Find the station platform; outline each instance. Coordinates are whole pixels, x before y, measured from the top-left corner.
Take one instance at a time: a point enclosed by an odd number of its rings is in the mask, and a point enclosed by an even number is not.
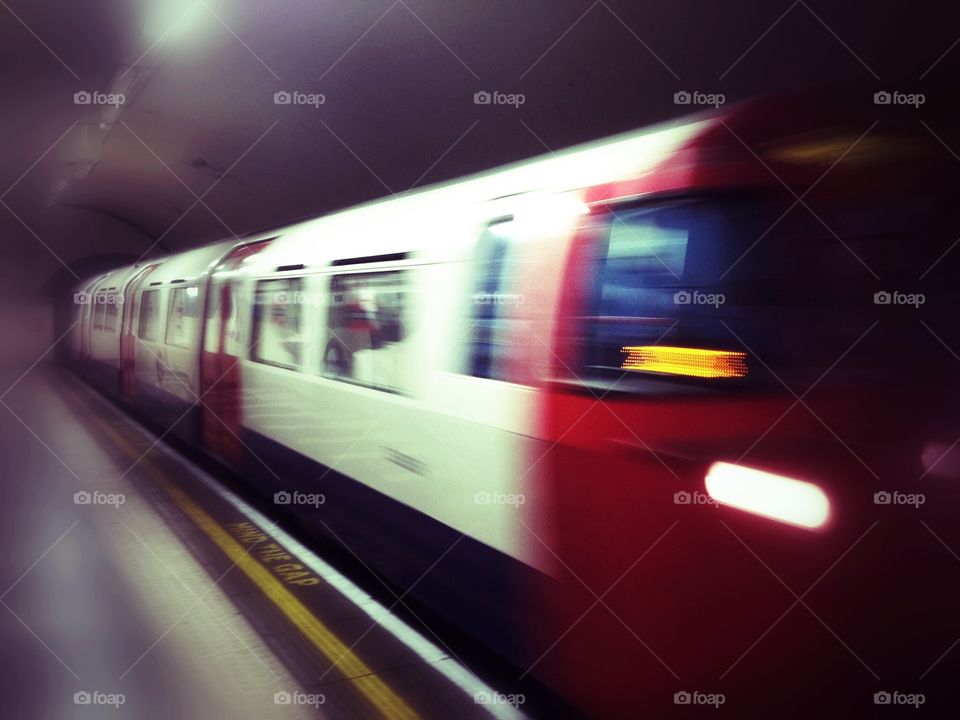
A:
[[[528,718],[521,699],[481,679],[424,622],[417,628],[395,611],[404,598],[391,590],[378,599],[244,500],[225,483],[189,461],[70,374],[45,359],[26,370],[13,364],[0,369],[0,469],[3,515],[0,525],[0,647],[5,671],[0,678],[0,716],[7,718]]]

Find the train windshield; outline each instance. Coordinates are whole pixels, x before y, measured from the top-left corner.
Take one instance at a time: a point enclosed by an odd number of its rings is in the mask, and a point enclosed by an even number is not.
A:
[[[741,385],[760,379],[815,378],[849,349],[860,353],[854,365],[863,377],[891,358],[890,342],[929,344],[930,337],[921,320],[937,326],[959,309],[950,286],[951,271],[938,266],[921,279],[925,269],[949,244],[949,236],[924,229],[923,206],[888,208],[819,208],[816,214],[801,207],[738,199],[710,199],[616,208],[605,216],[587,271],[591,289],[580,328],[583,365],[580,378],[624,390],[663,389],[663,383]],[[920,261],[907,268],[899,249],[908,240]]]

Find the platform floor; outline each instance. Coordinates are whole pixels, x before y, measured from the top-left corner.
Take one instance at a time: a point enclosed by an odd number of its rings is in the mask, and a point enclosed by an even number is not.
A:
[[[419,718],[526,717],[522,708],[494,701],[495,690],[477,677],[436,634],[415,629],[328,564],[235,495],[221,482],[190,464],[79,381],[45,360],[31,367],[5,362],[0,370],[0,498],[2,505],[0,568],[0,718],[36,718]]]

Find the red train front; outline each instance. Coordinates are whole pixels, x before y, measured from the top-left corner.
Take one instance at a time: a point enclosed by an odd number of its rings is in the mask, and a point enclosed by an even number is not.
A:
[[[596,717],[659,717],[686,704],[722,706],[733,716],[837,714],[865,707],[875,693],[924,693],[930,704],[949,702],[943,689],[958,666],[943,638],[960,636],[955,607],[960,581],[957,564],[958,386],[954,237],[956,215],[941,190],[946,171],[931,144],[891,123],[832,116],[821,107],[802,103],[733,111],[645,176],[588,189],[588,207],[567,261],[543,422],[549,447],[538,461],[537,493],[556,537],[550,550],[562,566],[561,588],[542,588],[529,665]]]

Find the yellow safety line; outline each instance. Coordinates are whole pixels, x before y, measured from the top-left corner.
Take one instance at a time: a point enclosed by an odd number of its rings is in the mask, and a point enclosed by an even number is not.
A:
[[[145,457],[141,462],[152,478],[180,508],[274,604],[320,652],[344,674],[385,717],[400,720],[415,720],[420,716],[385,683],[342,641],[299,600],[265,567],[259,562],[218,523],[178,487],[165,478]],[[136,453],[136,448],[109,425],[96,418],[97,425],[123,447]],[[79,400],[74,391],[69,391]]]

